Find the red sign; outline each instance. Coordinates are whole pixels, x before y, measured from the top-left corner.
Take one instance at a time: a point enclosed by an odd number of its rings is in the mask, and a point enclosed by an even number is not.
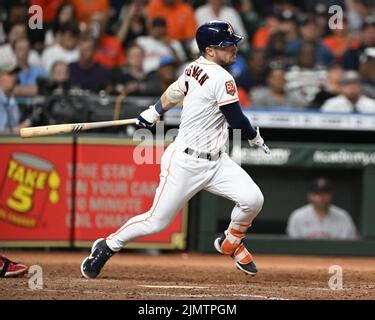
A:
[[[160,159],[165,147],[147,147],[146,153],[151,155],[151,164],[137,164],[133,157],[137,145],[130,145],[121,139],[111,139],[109,144],[107,139],[82,138],[78,140],[77,151],[76,184],[76,200],[75,239],[78,245],[91,245],[92,241],[101,237],[106,237],[113,233],[125,224],[127,220],[139,214],[147,212],[151,207],[153,202],[155,191],[159,183],[160,167]],[[137,239],[126,247],[185,249],[186,227],[186,214],[181,209],[170,226],[160,233]]]
[[[105,237],[119,229],[127,220],[136,215],[148,211],[152,204],[155,191],[159,183],[160,165],[160,158],[163,152],[163,147],[147,147],[147,151],[155,155],[152,164],[136,164],[133,158],[133,152],[137,146],[118,138],[104,139],[83,138],[78,140],[78,144],[74,146],[72,138],[47,138],[25,142],[17,138],[0,138],[0,244],[17,245],[34,244],[49,246],[69,246],[73,236],[74,244],[80,246],[90,246],[96,238]],[[157,234],[138,239],[126,247],[170,249],[184,249],[186,244],[186,210],[181,210],[168,228]],[[75,205],[73,221],[70,212],[71,204]],[[74,147],[77,149],[74,166],[72,163]],[[74,186],[75,202],[71,201]]]
[[[66,143],[57,143],[53,144],[39,143],[23,143],[14,138],[1,138],[0,143],[1,152],[0,163],[0,241],[14,242],[41,241],[56,242],[61,245],[61,240],[68,244],[71,235],[68,224],[70,217],[68,198],[66,192],[68,180],[68,164],[72,159],[72,150],[71,139],[65,139]]]

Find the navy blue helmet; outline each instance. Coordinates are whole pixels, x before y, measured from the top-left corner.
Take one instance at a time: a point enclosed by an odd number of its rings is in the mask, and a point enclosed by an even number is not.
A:
[[[229,23],[222,21],[211,21],[202,25],[197,29],[196,36],[196,40],[198,47],[201,52],[204,52],[205,48],[209,46],[213,46],[224,47],[228,46],[235,45],[244,38],[243,37],[234,33],[233,27]]]

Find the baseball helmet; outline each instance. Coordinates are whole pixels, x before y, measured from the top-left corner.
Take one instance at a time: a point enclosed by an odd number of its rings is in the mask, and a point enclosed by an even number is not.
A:
[[[198,47],[201,52],[204,52],[205,48],[209,46],[227,47],[228,46],[235,45],[244,38],[243,37],[234,33],[233,27],[228,23],[224,21],[218,21],[214,20],[209,22],[202,25],[197,29],[196,36],[196,40]]]

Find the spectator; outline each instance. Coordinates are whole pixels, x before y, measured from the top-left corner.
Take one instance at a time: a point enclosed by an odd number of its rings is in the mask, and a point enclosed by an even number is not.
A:
[[[90,24],[91,16],[98,12],[101,12],[107,15],[108,15],[110,7],[109,5],[109,1],[107,0],[92,0],[88,1],[76,0],[70,0],[74,7],[79,23],[86,24]]]
[[[182,62],[186,60],[186,56],[183,48],[180,42],[176,40],[169,40],[167,37],[167,30],[166,21],[163,17],[158,17],[151,20],[150,27],[149,36],[138,37],[136,40],[136,43],[141,46],[145,53],[144,64],[144,71],[148,73],[155,70],[159,67],[159,64],[161,57],[169,55],[173,56],[177,63]]]
[[[353,37],[349,32],[347,19],[345,18],[343,21],[343,28],[337,28],[332,30],[332,34],[325,37],[322,42],[331,52],[335,58],[337,63],[341,63],[344,55],[346,51],[350,49],[354,49],[359,48],[360,44],[359,40]]]
[[[330,112],[351,113],[355,112],[364,113],[375,113],[375,100],[369,98],[363,95],[361,85],[361,79],[357,71],[346,71],[343,75],[341,82],[341,94],[336,97],[328,99],[321,107],[321,111],[326,112]]]
[[[124,48],[129,44],[136,40],[137,37],[147,35],[146,25],[147,13],[147,8],[145,0],[134,0],[127,8],[125,16],[124,16],[116,34],[117,39],[121,42]]]
[[[285,108],[302,108],[304,105],[304,100],[301,100],[299,96],[292,92],[285,91],[285,83],[286,83],[284,70],[281,68],[269,68],[266,80],[267,82],[267,86],[261,87],[257,87],[251,91],[251,98],[250,98],[253,107],[262,107]]]
[[[7,18],[5,22],[5,30],[11,30],[14,25],[22,24],[26,26],[29,18],[29,14],[28,11],[29,7],[27,1],[23,0],[9,1],[4,0],[0,2],[4,3],[8,13]],[[43,43],[44,30],[34,30],[28,27],[25,34],[34,46],[35,43]]]
[[[184,2],[184,0],[150,0],[148,7],[148,15],[150,19],[154,19],[156,17],[164,17],[167,23],[167,30],[168,38],[172,40],[187,41],[194,39],[195,35],[196,25],[196,21],[193,9],[190,4]]]
[[[56,41],[56,37],[60,29],[63,26],[68,23],[72,24],[76,24],[77,23],[76,16],[73,5],[71,3],[67,2],[64,1],[58,8],[57,10],[56,17],[52,23],[51,22],[51,26],[47,31],[45,35],[45,45],[48,46],[54,45]]]
[[[362,85],[362,91],[364,95],[372,99],[375,99],[375,47],[370,48],[366,48],[360,57],[360,62],[359,71],[361,76],[363,80]]]
[[[254,35],[257,30],[262,24],[263,21],[262,18],[255,9],[253,5],[253,1],[251,0],[232,0],[234,7],[239,13],[247,35],[248,35],[249,42],[251,43]]]
[[[308,204],[292,212],[288,220],[287,229],[287,233],[289,237],[294,238],[325,239],[357,239],[357,234],[355,226],[348,212],[332,204],[333,194],[333,189],[332,184],[327,178],[319,178],[314,180],[307,195]]]
[[[248,59],[248,71],[240,74],[238,76],[236,79],[237,86],[243,88],[248,92],[252,88],[258,86],[262,86],[266,85],[265,76],[267,69],[267,63],[262,50],[253,50],[250,55]]]
[[[19,97],[31,97],[36,96],[38,92],[37,81],[38,78],[47,76],[47,72],[41,67],[36,65],[29,65],[28,58],[30,50],[30,44],[28,39],[24,38],[15,42],[14,48],[14,52],[17,60],[17,64],[21,69],[18,74],[18,81],[17,85],[14,90],[14,96]]]
[[[320,39],[321,35],[321,32],[318,26],[314,15],[302,15],[299,19],[299,26],[301,37],[293,41],[289,42],[286,48],[286,52],[289,56],[296,57],[298,53],[302,49],[303,45],[307,43],[314,44],[314,52],[316,63],[327,66],[334,62],[334,56],[326,46],[322,44]]]
[[[343,65],[345,69],[350,70],[359,70],[359,58],[366,48],[375,47],[375,16],[366,19],[363,25],[360,37],[360,46],[355,49],[350,49],[344,54],[343,59]]]
[[[157,71],[154,71],[149,74],[148,75],[146,80],[147,84],[145,92],[150,96],[158,96],[162,94],[169,86],[171,84],[176,80],[176,74],[177,64],[175,59],[171,56],[165,56],[161,58],[159,67]]]
[[[329,22],[332,15],[329,12],[329,7],[333,5],[341,5],[339,0],[328,0],[332,3],[328,5],[327,0],[326,0],[322,0],[326,2],[325,4],[323,3],[317,3],[313,9],[314,15],[316,19],[317,25],[319,29],[319,33],[324,37],[330,34],[331,34],[331,30]],[[345,8],[344,4],[340,7]],[[340,1],[344,2],[344,0]]]
[[[95,39],[91,38],[85,38],[80,41],[79,45],[80,53],[79,61],[69,64],[69,68],[70,82],[72,86],[76,86],[81,89],[88,90],[95,92],[108,89],[110,84],[109,71],[94,61],[94,55],[96,48],[96,43]]]
[[[282,10],[279,15],[280,27],[280,31],[282,31],[285,35],[286,40],[287,42],[291,42],[297,39],[298,37],[298,33],[297,16],[293,11],[289,10]]]
[[[346,4],[350,30],[352,34],[357,35],[361,29],[363,22],[369,17],[375,14],[375,4],[373,0],[346,0],[345,3]]]
[[[7,35],[7,41],[4,45],[0,46],[0,58],[13,63],[16,63],[17,59],[13,51],[16,41],[22,39],[27,38],[27,31],[25,23],[16,23],[11,26]],[[34,50],[30,50],[28,61],[30,65],[41,65],[41,60],[38,53]]]
[[[313,100],[323,84],[326,77],[326,69],[317,63],[315,51],[316,48],[315,43],[310,43],[306,42],[301,46],[297,56],[297,65],[291,67],[286,74],[286,90],[292,93],[300,96],[301,101],[304,100],[306,106]]]
[[[315,96],[313,100],[308,107],[311,109],[320,109],[323,104],[329,99],[335,97],[340,93],[341,87],[341,80],[344,70],[340,65],[332,65],[327,71],[327,75],[321,88],[319,92]]]
[[[106,33],[107,25],[109,16],[107,11],[97,11],[91,17],[88,31],[92,34],[90,35],[97,39],[97,46],[94,58],[95,61],[104,67],[109,68],[107,69],[118,67],[124,65],[126,61],[123,48],[120,42],[117,38]]]
[[[5,257],[1,255],[0,256],[0,277],[16,277],[22,275],[26,273],[29,267],[25,265],[17,262],[14,262]]]
[[[270,37],[273,32],[280,30],[280,21],[278,16],[274,11],[270,11],[266,17],[265,20],[264,25],[261,27],[256,31],[252,40],[252,45],[254,49],[263,49],[266,47]]]
[[[285,49],[287,42],[287,36],[285,32],[280,31],[276,31],[270,36],[269,41],[265,49],[264,48],[264,53],[266,60],[270,63],[274,62],[279,63],[280,63],[286,66],[290,64],[292,60],[292,59],[285,54]]]
[[[68,64],[77,61],[79,57],[78,42],[79,34],[80,32],[77,25],[71,23],[67,23],[61,27],[58,33],[57,42],[53,45],[45,49],[42,55],[43,66],[46,71],[50,72],[52,65],[57,61],[63,61]]]
[[[239,47],[245,50],[249,50],[248,42],[248,38],[240,16],[236,10],[231,7],[225,5],[223,0],[207,0],[207,4],[201,6],[196,10],[195,15],[198,26],[207,22],[215,20],[227,21],[231,24],[235,32],[243,36],[244,40],[240,43],[244,44]]]
[[[115,84],[115,89],[117,93],[125,92],[129,95],[144,95],[146,88],[146,84],[145,80],[147,75],[143,68],[143,62],[145,54],[141,46],[135,43],[133,43],[128,47],[128,51],[127,55],[128,57],[126,66],[113,70],[112,74],[113,80]]]
[[[46,79],[41,77],[38,81],[38,90],[41,95],[46,95],[49,99],[49,95],[55,91],[65,91],[70,88],[69,75],[69,68],[67,64],[63,61],[57,60],[59,61],[55,61],[51,67],[49,74],[49,78]]]
[[[69,67],[67,63],[63,61],[59,60],[58,60],[52,65],[50,70],[49,77],[52,81],[57,81],[55,82],[61,83],[69,81],[70,76],[69,73]]]
[[[1,60],[0,63],[0,133],[5,134],[13,133],[17,133],[21,127],[28,126],[31,122],[28,120],[26,120],[20,124],[20,119],[21,117],[17,102],[13,96],[13,91],[15,87],[17,79],[17,73],[20,69],[11,61],[7,61]]]

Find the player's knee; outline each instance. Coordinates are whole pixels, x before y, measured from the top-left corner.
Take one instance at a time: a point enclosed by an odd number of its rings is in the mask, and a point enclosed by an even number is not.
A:
[[[263,206],[264,201],[264,197],[262,193],[258,188],[257,190],[248,195],[244,201],[241,206],[244,211],[253,214],[258,214],[261,210]]]
[[[165,219],[161,219],[153,218],[155,219],[150,219],[148,222],[148,230],[149,234],[153,234],[158,233],[165,229],[169,224],[169,223],[170,222]]]

